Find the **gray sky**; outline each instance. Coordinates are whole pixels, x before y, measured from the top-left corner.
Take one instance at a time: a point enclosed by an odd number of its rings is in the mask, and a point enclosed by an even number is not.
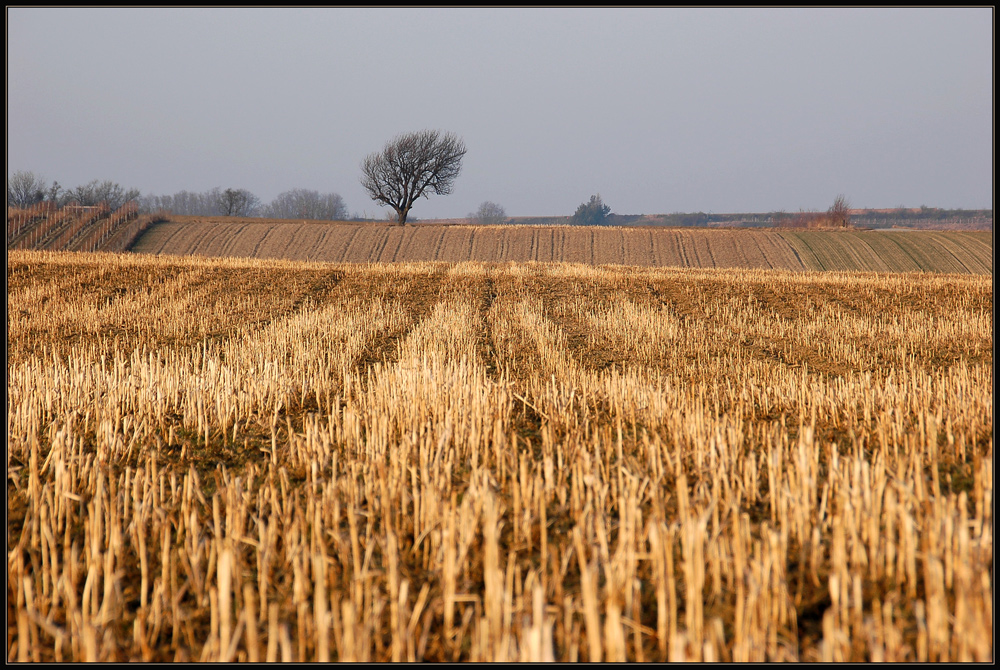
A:
[[[618,214],[826,209],[841,192],[856,207],[912,206],[993,208],[993,8],[876,9],[580,8],[355,9],[7,8],[7,171],[29,170],[69,187],[102,178],[158,195],[240,186],[266,202],[291,187],[340,193],[353,213],[382,214],[359,185],[359,162],[399,133],[429,128],[455,132],[469,149],[452,195],[420,199],[411,213],[418,218],[463,217],[485,200],[500,203],[511,216],[569,215],[595,192]]]

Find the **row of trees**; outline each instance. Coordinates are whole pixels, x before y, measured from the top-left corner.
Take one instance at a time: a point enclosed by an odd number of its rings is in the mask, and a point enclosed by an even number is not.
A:
[[[128,202],[136,200],[141,196],[139,190],[134,188],[127,189],[110,180],[95,180],[71,189],[65,189],[57,181],[49,184],[45,178],[28,171],[18,171],[8,176],[7,187],[7,205],[22,208],[27,208],[45,201],[54,203],[58,208],[74,202],[82,206],[96,206],[104,202],[113,210],[119,209]]]
[[[349,217],[343,198],[334,192],[325,194],[305,189],[294,189],[282,193],[266,206],[250,191],[240,188],[214,189],[201,193],[181,191],[172,195],[141,195],[137,189],[125,190],[113,182],[97,180],[73,190],[63,192],[57,182],[50,186],[44,179],[29,172],[17,172],[8,177],[8,205],[28,207],[44,200],[57,201],[60,206],[75,201],[83,206],[105,202],[114,209],[131,200],[138,200],[142,212],[169,211],[178,215],[227,216],[325,220],[343,220]],[[462,167],[462,160],[467,151],[464,141],[456,135],[435,130],[426,130],[400,135],[385,144],[382,150],[366,157],[361,165],[361,184],[373,200],[394,210],[396,223],[404,225],[415,200],[434,194],[445,195],[451,192]],[[595,194],[588,203],[581,204],[573,218],[574,222],[583,225],[598,225],[606,221],[611,210]],[[502,224],[509,220],[502,206],[486,200],[469,218],[484,225]]]
[[[168,211],[179,215],[257,217],[285,219],[344,220],[350,218],[346,204],[339,194],[303,189],[293,189],[279,194],[271,203],[265,204],[250,191],[240,188],[217,188],[201,193],[183,191],[170,195],[140,195],[137,189],[125,190],[114,182],[96,180],[75,189],[63,190],[56,181],[52,185],[30,172],[17,172],[8,177],[8,204],[23,208],[48,200],[61,206],[74,201],[81,205],[95,205],[104,201],[114,210],[131,200],[138,200],[143,212]],[[361,164],[361,183],[371,198],[379,204],[391,207],[395,214],[392,218],[400,225],[404,225],[416,200],[434,194],[450,194],[462,167],[462,160],[467,151],[464,141],[453,134],[432,129],[400,135],[387,143],[381,151],[370,154]],[[792,221],[791,217],[775,216],[776,225],[822,226],[847,227],[851,225],[850,203],[840,194],[826,214],[804,213]],[[608,225],[611,208],[603,202],[598,193],[580,205],[570,220],[574,225]],[[483,225],[503,224],[509,221],[503,206],[486,200],[468,219]],[[708,216],[698,212],[698,221],[685,221],[682,225],[706,225]]]
[[[126,189],[111,180],[96,180],[71,189],[65,189],[57,182],[49,183],[45,178],[30,171],[17,171],[7,176],[7,205],[23,209],[45,202],[61,207],[73,203],[84,206],[96,206],[104,202],[114,211],[132,201],[137,202],[142,212],[168,211],[180,215],[258,217],[273,218],[320,220],[345,220],[350,216],[344,199],[337,193],[323,193],[313,190],[296,188],[283,192],[269,203],[263,203],[255,194],[244,188],[216,188],[203,192],[181,191],[172,195],[143,195],[135,188]]]
[[[296,188],[283,192],[270,202],[265,204],[248,189],[216,188],[201,193],[181,191],[172,195],[147,195],[139,200],[144,211],[168,210],[177,215],[198,216],[227,216],[317,220],[344,220],[350,217],[345,200],[338,193],[323,193],[313,190]]]

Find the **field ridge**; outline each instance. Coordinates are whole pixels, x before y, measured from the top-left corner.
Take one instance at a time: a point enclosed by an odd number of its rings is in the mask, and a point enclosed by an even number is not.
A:
[[[993,274],[992,233],[956,231],[889,231],[883,230],[807,231],[744,229],[692,229],[550,226],[482,226],[423,224],[404,226],[341,222],[325,223],[186,217],[153,225],[132,245],[131,252],[160,255],[262,258],[358,263],[447,261],[452,262],[576,262],[592,265],[629,265],[643,267],[742,268],[769,268],[802,271],[928,272],[968,274]]]

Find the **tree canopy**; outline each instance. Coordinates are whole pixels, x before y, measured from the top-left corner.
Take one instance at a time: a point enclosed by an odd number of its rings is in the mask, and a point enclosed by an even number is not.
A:
[[[362,174],[361,183],[372,199],[381,204],[388,205],[396,211],[398,224],[403,225],[415,201],[422,196],[427,198],[431,193],[442,195],[450,194],[460,172],[462,160],[467,150],[463,141],[456,135],[435,130],[424,130],[397,136],[388,142],[380,152],[373,153],[366,157],[361,165]]]
[[[578,207],[572,218],[573,223],[579,225],[601,225],[606,223],[608,216],[611,212],[611,208],[602,201],[600,195],[596,194],[591,196],[590,201],[582,204]]]
[[[470,213],[468,217],[472,223],[480,225],[496,225],[506,223],[508,220],[505,210],[501,205],[488,201],[483,201],[475,213]]]

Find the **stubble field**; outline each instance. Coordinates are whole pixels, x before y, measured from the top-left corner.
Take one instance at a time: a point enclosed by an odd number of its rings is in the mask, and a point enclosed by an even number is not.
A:
[[[281,261],[8,251],[8,661],[456,660],[993,661],[993,290],[991,274],[896,274],[597,267],[565,263],[411,263],[355,265]]]

